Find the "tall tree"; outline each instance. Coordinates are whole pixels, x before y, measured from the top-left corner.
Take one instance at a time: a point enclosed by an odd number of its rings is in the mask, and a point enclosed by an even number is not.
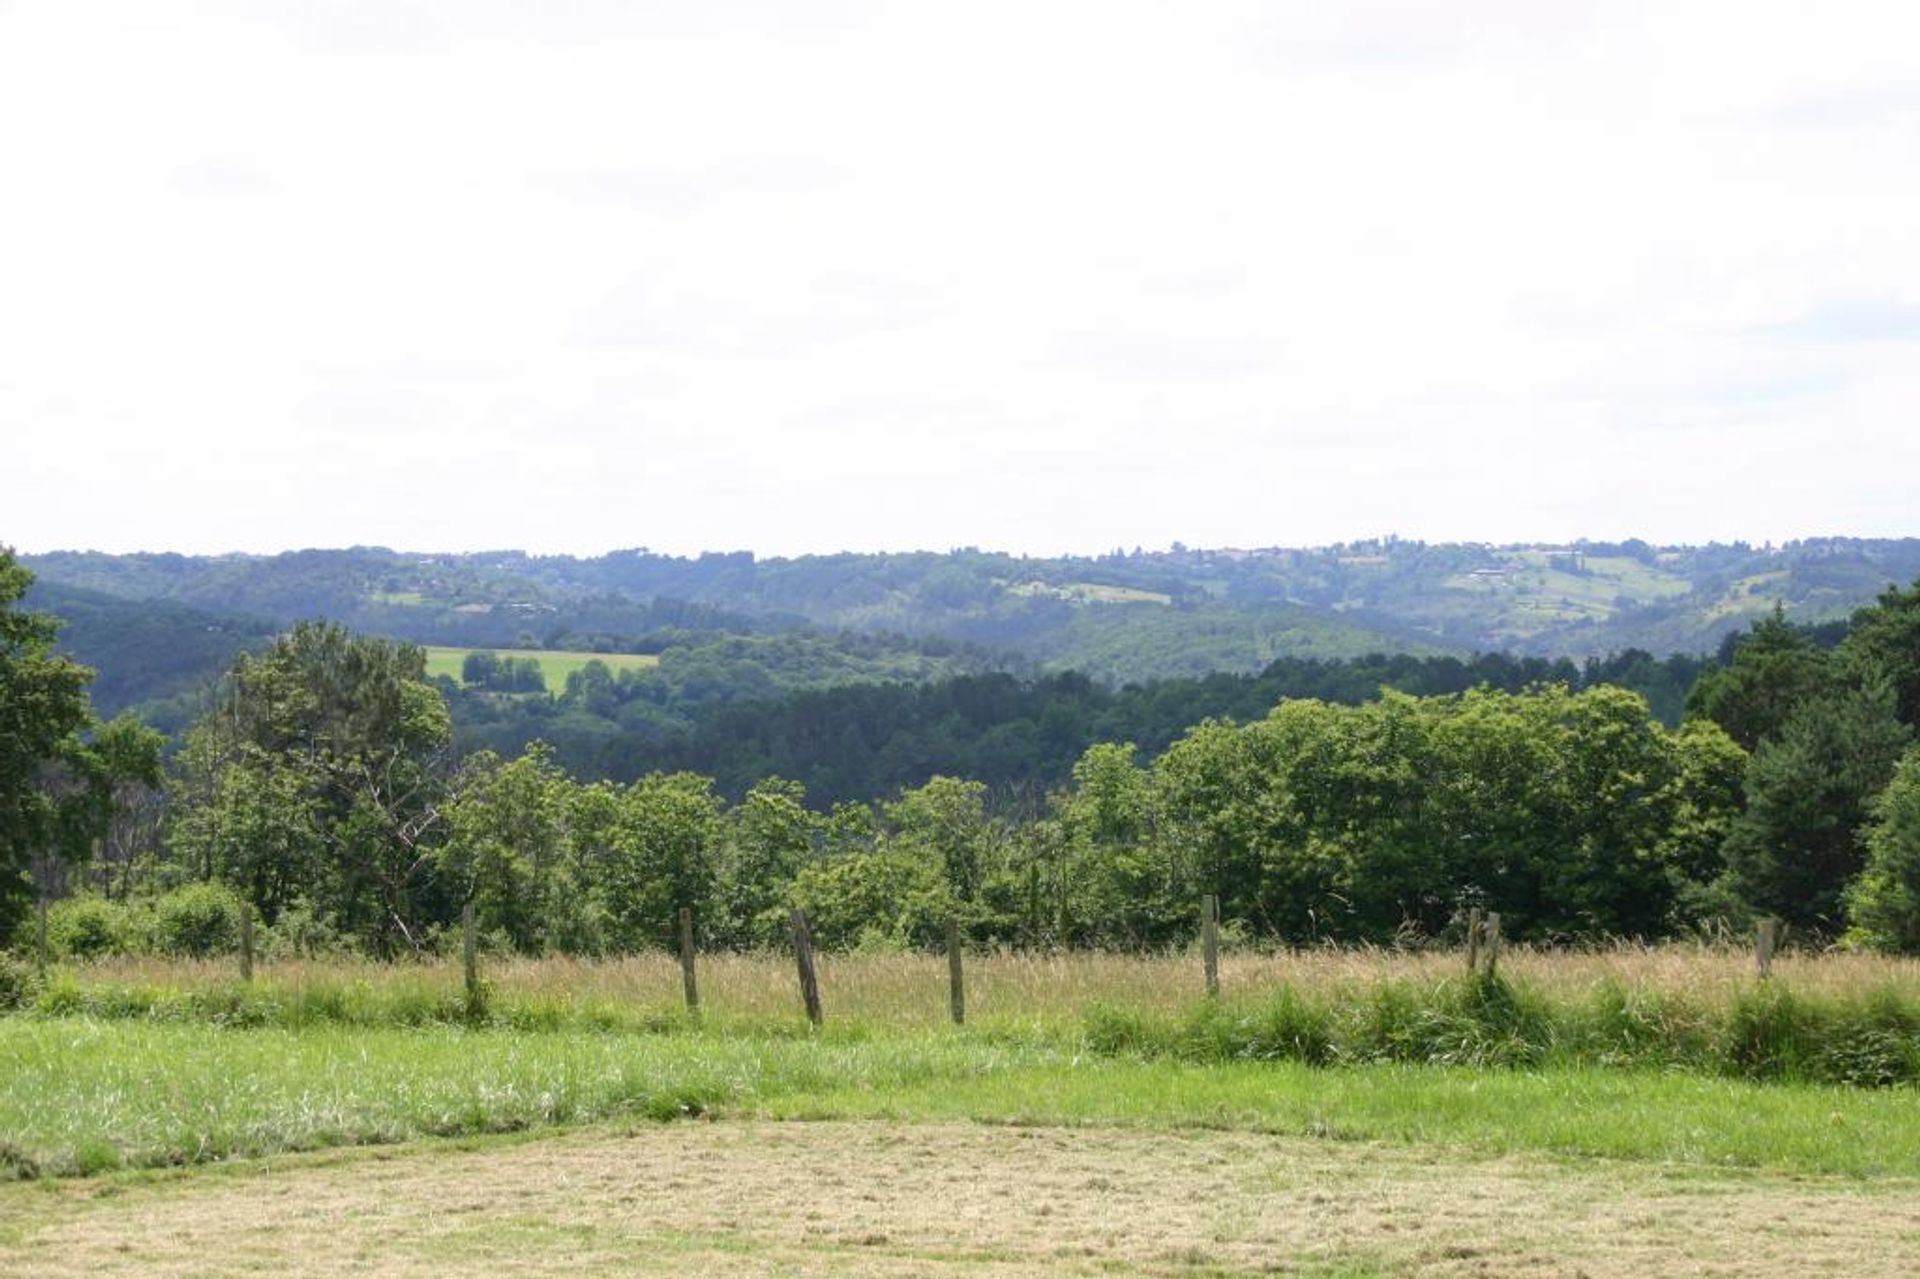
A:
[[[1890,682],[1881,677],[1807,704],[1789,718],[1776,737],[1765,738],[1753,755],[1745,779],[1746,809],[1733,821],[1724,850],[1735,889],[1755,909],[1821,932],[1836,932],[1841,922],[1842,895],[1865,861],[1860,836],[1872,800],[1887,783],[1912,734],[1895,716],[1896,699]]]
[[[242,655],[227,678],[216,706],[189,734],[173,836],[175,852],[204,876],[223,878],[253,897],[270,917],[302,896],[323,907],[335,926],[382,954],[416,946],[434,909],[434,844],[441,832],[452,728],[442,696],[425,681],[425,654],[416,646],[357,636],[331,623],[301,623],[259,655]]]
[[[1777,735],[1797,708],[1829,691],[1835,682],[1831,659],[1802,629],[1786,621],[1783,610],[1777,605],[1773,614],[1754,623],[1750,632],[1735,643],[1729,662],[1702,675],[1687,696],[1686,711],[1689,718],[1704,718],[1719,724],[1740,746],[1752,752],[1763,739]]]
[[[821,822],[805,805],[805,790],[800,784],[772,776],[757,783],[731,813],[718,874],[719,920],[703,926],[714,939],[745,947],[774,944],[787,926],[783,906],[793,879],[813,858],[815,838]]]
[[[572,786],[543,743],[535,743],[523,756],[509,763],[484,750],[464,761],[446,808],[447,834],[437,856],[452,894],[474,902],[480,927],[504,934],[517,950],[534,954],[557,946],[566,932],[556,917],[581,899],[570,879],[568,814]]]
[[[1854,613],[1847,636],[1838,649],[1839,661],[1857,678],[1865,678],[1876,672],[1886,677],[1894,689],[1896,715],[1909,727],[1920,729],[1920,580],[1908,589],[1889,588],[1873,605]]]
[[[44,859],[62,849],[71,851],[75,833],[73,805],[59,791],[58,776],[72,769],[79,746],[79,732],[92,720],[85,689],[92,673],[73,661],[50,653],[58,622],[49,616],[16,607],[32,578],[7,548],[0,547],[0,946],[12,937],[32,898],[31,872],[37,858]]]
[[[1904,755],[1891,782],[1875,801],[1866,840],[1867,858],[1865,869],[1848,892],[1847,903],[1851,936],[1877,948],[1910,953],[1920,952],[1920,747]]]

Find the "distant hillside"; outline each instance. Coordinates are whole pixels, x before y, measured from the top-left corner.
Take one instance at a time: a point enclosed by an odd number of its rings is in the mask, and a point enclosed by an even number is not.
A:
[[[773,632],[801,626],[939,636],[1010,650],[1051,668],[1077,668],[1119,680],[1221,669],[1252,671],[1281,656],[1340,656],[1372,651],[1507,651],[1578,658],[1637,647],[1657,653],[1706,650],[1779,602],[1803,622],[1843,617],[1888,585],[1920,579],[1920,541],[1830,538],[1767,548],[1743,544],[1658,547],[1641,542],[1498,546],[1385,540],[1319,548],[1187,549],[1087,557],[1032,558],[973,550],[759,559],[747,552],[675,557],[634,550],[587,558],[519,553],[421,554],[366,548],[223,557],[65,553],[22,558],[46,582],[274,619],[327,616],[360,629],[442,644],[593,649],[596,637],[665,648],[675,632]]]
[[[96,671],[89,693],[96,711],[109,717],[134,705],[196,693],[217,678],[243,649],[264,643],[277,628],[271,621],[209,611],[162,600],[131,600],[41,579],[28,589],[25,606],[54,614],[62,620],[57,647]]]
[[[1386,617],[1364,619],[1282,598],[1235,600],[1215,582],[1148,560],[1027,560],[975,553],[845,556],[759,561],[745,555],[707,555],[685,560],[630,551],[589,560],[507,553],[428,555],[354,548],[269,556],[110,555],[68,552],[22,558],[43,580],[114,595],[262,615],[284,624],[306,617],[327,617],[362,631],[446,646],[662,653],[725,635],[844,631],[942,641],[1006,654],[999,666],[1077,669],[1113,681],[1260,669],[1279,656],[1340,657],[1379,651],[1439,652],[1449,648]]]

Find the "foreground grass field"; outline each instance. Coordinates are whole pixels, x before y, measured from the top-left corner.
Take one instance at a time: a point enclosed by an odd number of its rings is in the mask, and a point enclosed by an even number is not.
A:
[[[690,1031],[674,1034],[322,1027],[237,1030],[214,1026],[17,1018],[0,1021],[0,1156],[18,1174],[79,1174],[440,1136],[508,1132],[613,1119],[698,1117],[839,1118],[1194,1127],[1454,1146],[1483,1152],[1588,1155],[1865,1176],[1920,1176],[1920,1124],[1914,1091],[1759,1085],[1679,1074],[1607,1069],[1514,1071],[1396,1065],[1318,1068],[1287,1061],[1204,1064],[1103,1057],[984,1033],[788,1036]]]
[[[1227,957],[1222,1001],[1201,1001],[1191,956],[970,956],[968,1025],[947,1023],[945,960],[918,955],[824,956],[825,1029],[807,1029],[784,956],[702,958],[703,1016],[686,1015],[672,959],[489,961],[485,1007],[472,1017],[456,964],[267,963],[243,986],[230,964],[118,960],[57,970],[26,1007],[0,1020],[0,1174],[0,1274],[445,1273],[450,1267],[560,1273],[890,1274],[959,1273],[1751,1273],[1759,1267],[1854,1275],[1920,1273],[1920,1089],[1749,1081],[1742,1045],[1769,1052],[1763,1077],[1791,1080],[1842,1045],[1844,1062],[1910,1062],[1920,1043],[1913,964],[1853,957],[1787,958],[1760,984],[1740,952],[1669,950],[1507,956],[1498,988],[1467,982],[1457,956],[1330,953]],[[1329,1053],[1307,1061],[1301,1035],[1325,1032]]]

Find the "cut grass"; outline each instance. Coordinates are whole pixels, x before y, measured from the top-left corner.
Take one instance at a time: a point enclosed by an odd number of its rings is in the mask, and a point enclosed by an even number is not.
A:
[[[518,1273],[870,1275],[1197,1274],[1578,1274],[1609,1277],[1669,1273],[1913,1274],[1920,1266],[1920,1207],[1912,1184],[1617,1161],[1586,1161],[1202,1130],[867,1122],[770,1125],[750,1122],[587,1130],[539,1141],[494,1138],[289,1158],[225,1169],[0,1188],[0,1272],[42,1275],[270,1273],[439,1275],[455,1269]]]
[[[659,656],[651,654],[600,653],[556,650],[480,649],[447,646],[425,646],[428,677],[444,675],[461,682],[464,659],[472,652],[487,651],[517,658],[533,658],[539,662],[548,690],[557,693],[564,688],[568,675],[582,668],[590,661],[601,661],[616,675],[624,669],[643,670],[658,665]]]

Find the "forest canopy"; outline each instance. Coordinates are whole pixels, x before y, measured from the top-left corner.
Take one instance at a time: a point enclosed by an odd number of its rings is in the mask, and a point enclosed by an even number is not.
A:
[[[1161,947],[1187,939],[1200,894],[1218,895],[1228,930],[1250,941],[1418,943],[1447,932],[1470,905],[1500,910],[1512,935],[1541,940],[1671,936],[1772,915],[1811,935],[1905,948],[1919,891],[1906,827],[1920,680],[1920,586],[1886,592],[1837,631],[1764,616],[1710,659],[1627,654],[1584,663],[1493,654],[1278,659],[1260,673],[1109,687],[1080,675],[977,672],[929,682],[807,688],[688,713],[691,667],[581,665],[553,690],[526,659],[475,651],[458,679],[429,679],[419,646],[305,621],[237,658],[182,739],[165,773],[122,766],[109,805],[92,804],[88,839],[57,840],[48,758],[84,777],[115,734],[87,727],[80,668],[48,656],[49,620],[11,609],[10,668],[56,684],[33,768],[14,766],[15,813],[35,812],[34,846],[61,846],[72,876],[38,876],[122,945],[166,945],[160,905],[186,892],[214,916],[247,902],[270,933],[305,948],[349,947],[388,956],[431,950],[469,902],[497,946],[599,954],[667,943],[676,911],[691,910],[708,944],[747,947],[776,942],[786,910],[804,907],[828,946],[925,946],[955,920],[981,945]],[[812,663],[823,650],[772,635],[740,651]]]

